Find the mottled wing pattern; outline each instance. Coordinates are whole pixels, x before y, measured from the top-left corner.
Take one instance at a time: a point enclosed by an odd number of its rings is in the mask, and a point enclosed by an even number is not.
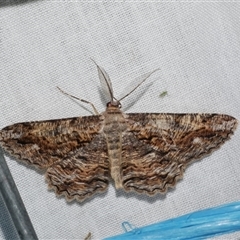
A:
[[[77,151],[58,161],[48,168],[46,175],[47,180],[50,188],[54,189],[58,195],[64,195],[67,200],[71,201],[75,199],[79,201],[82,201],[98,192],[103,192],[107,189],[109,182],[109,164],[107,151],[107,147],[105,139],[102,134],[100,134],[94,138],[91,143],[87,144],[86,146],[80,147]]]
[[[139,114],[125,114],[128,124],[128,128],[123,137],[122,146],[122,178],[123,188],[127,191],[135,191],[141,193],[145,193],[149,195],[153,195],[158,192],[162,193],[166,192],[169,187],[174,187],[177,180],[181,178],[187,165],[193,161],[206,155],[219,148],[233,133],[237,125],[237,120],[229,115],[209,114],[153,114],[141,113]]]
[[[102,135],[98,133],[102,127],[103,123],[101,116],[90,116],[86,117],[80,117],[74,118],[24,123],[19,123],[3,128],[0,132],[0,143],[4,149],[19,160],[29,165],[34,166],[40,169],[47,169],[46,177],[50,188],[52,188],[60,195],[64,195],[69,200],[77,199],[81,201],[97,192],[104,191],[108,184],[109,168],[109,164],[107,160],[107,147]]]

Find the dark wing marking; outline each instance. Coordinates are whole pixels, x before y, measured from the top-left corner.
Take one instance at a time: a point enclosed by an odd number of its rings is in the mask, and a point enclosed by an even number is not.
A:
[[[122,157],[122,174],[123,186],[126,191],[136,191],[140,193],[146,193],[149,195],[153,195],[158,192],[162,193],[166,192],[169,187],[174,187],[178,179],[182,178],[183,173],[187,165],[193,161],[206,155],[219,148],[224,142],[230,138],[237,126],[237,120],[231,116],[215,114],[153,114],[142,113],[140,114],[125,114],[128,124],[128,129],[123,136]]]

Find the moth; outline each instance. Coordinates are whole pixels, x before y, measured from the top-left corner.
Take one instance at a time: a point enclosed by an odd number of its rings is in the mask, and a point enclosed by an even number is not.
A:
[[[63,195],[69,201],[75,200],[83,201],[97,193],[106,191],[111,178],[114,182],[116,189],[122,189],[152,196],[158,193],[165,193],[169,188],[173,188],[179,179],[181,179],[186,168],[189,164],[211,153],[220,147],[233,133],[237,126],[237,120],[232,116],[221,114],[206,114],[146,113],[122,113],[121,108],[121,102],[114,97],[111,82],[109,76],[103,68],[97,65],[98,73],[101,82],[105,87],[110,100],[106,106],[106,110],[99,115],[93,105],[96,115],[53,120],[18,123],[3,128],[0,132],[0,144],[10,155],[27,164],[46,171],[45,175],[49,188],[54,190],[57,195]],[[128,94],[124,98],[137,88],[140,84]],[[79,99],[84,102],[89,102]]]

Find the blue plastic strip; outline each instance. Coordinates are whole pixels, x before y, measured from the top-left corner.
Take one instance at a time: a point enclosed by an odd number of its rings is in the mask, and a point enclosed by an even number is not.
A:
[[[132,239],[136,240],[165,239],[183,240],[194,239],[204,239],[237,231],[240,231],[240,202],[233,202],[225,205],[195,212],[179,217],[154,224],[145,227],[139,228],[134,227],[130,223],[126,222],[122,224],[126,232],[129,228],[131,230],[123,234],[111,237],[106,238],[103,240],[128,240]]]

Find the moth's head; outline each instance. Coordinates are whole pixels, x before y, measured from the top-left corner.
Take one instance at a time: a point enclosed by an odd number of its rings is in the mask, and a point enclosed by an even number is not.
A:
[[[113,100],[109,102],[108,102],[106,106],[108,107],[106,108],[115,108],[120,109],[122,107],[121,103],[117,100]]]

